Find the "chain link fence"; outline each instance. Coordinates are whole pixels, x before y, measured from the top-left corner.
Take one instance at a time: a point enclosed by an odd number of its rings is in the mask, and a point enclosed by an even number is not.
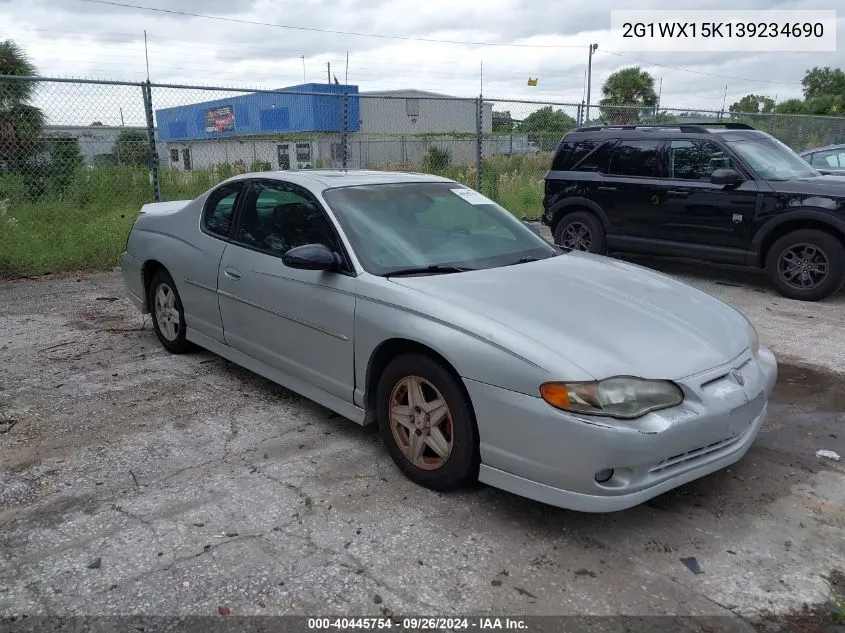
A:
[[[542,211],[543,179],[560,138],[569,130],[584,124],[700,123],[710,121],[744,122],[773,135],[797,151],[845,141],[845,117],[738,113],[666,108],[648,108],[453,97],[416,90],[361,92],[355,86],[312,84],[278,90],[249,90],[218,87],[0,76],[0,276],[24,275],[78,267],[115,265],[137,211],[146,202],[190,199],[231,175],[254,171],[335,168],[413,171],[443,175],[479,189],[520,217],[537,217]]]

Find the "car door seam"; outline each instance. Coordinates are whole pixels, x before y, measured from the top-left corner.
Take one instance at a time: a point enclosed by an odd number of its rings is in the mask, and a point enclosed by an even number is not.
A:
[[[218,294],[236,301],[267,312],[274,315],[310,328],[343,341],[349,341],[348,337],[341,333],[335,332],[321,327],[315,324],[297,318],[291,315],[280,312],[263,305],[238,296],[221,290],[217,290]]]

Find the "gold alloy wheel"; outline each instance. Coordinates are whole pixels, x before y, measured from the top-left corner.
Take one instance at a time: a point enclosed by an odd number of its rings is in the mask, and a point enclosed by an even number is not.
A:
[[[440,391],[424,378],[417,376],[407,376],[396,383],[390,396],[390,426],[395,441],[406,458],[417,467],[426,470],[435,470],[443,466],[450,456],[454,443],[453,426],[450,410]]]

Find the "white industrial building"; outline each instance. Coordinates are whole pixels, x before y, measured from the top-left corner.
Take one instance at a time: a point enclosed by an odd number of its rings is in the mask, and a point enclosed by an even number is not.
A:
[[[285,89],[275,93],[259,93],[242,97],[243,102],[209,102],[156,111],[163,168],[189,170],[228,165],[247,170],[257,167],[277,169],[329,168],[342,166],[341,96],[336,85],[309,84]],[[477,100],[461,99],[442,94],[410,89],[358,93],[355,86],[343,87],[347,101],[347,168],[402,167],[419,165],[432,146],[448,150],[451,164],[470,165],[475,163],[477,147]],[[492,138],[493,106],[483,102],[481,122],[485,155],[536,152],[524,135]],[[205,129],[190,128],[193,121],[202,120],[205,115]],[[315,95],[315,91],[327,91],[326,97]],[[217,116],[217,129],[209,117]],[[297,89],[311,94],[295,95]]]

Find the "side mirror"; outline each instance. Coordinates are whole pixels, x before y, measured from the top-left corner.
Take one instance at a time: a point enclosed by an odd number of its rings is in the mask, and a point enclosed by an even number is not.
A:
[[[307,244],[293,248],[283,254],[282,260],[285,265],[292,268],[306,270],[320,270],[325,271],[335,268],[337,261],[334,253],[325,244]]]
[[[711,175],[711,183],[719,185],[736,185],[743,181],[743,179],[737,171],[733,169],[723,168],[714,170]]]
[[[523,224],[526,226],[539,236],[541,236],[541,234],[539,230],[536,225],[530,222],[524,221],[523,220]]]
[[[820,169],[816,168],[817,171],[822,175],[832,175],[834,172],[831,170],[824,169]]]

